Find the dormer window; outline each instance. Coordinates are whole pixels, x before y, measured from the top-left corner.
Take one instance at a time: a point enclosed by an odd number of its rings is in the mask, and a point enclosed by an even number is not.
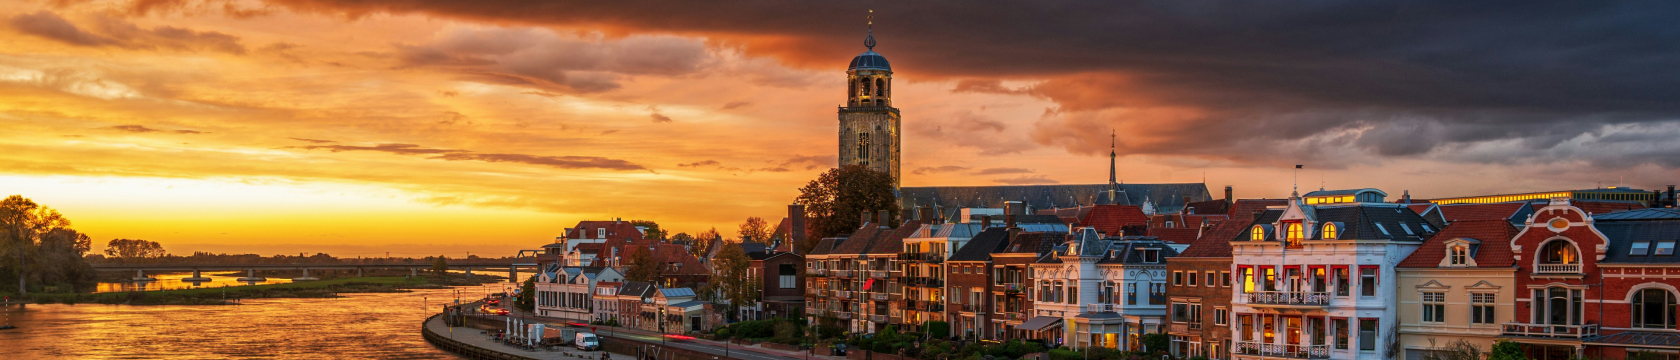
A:
[[[1372,223],[1379,231],[1379,232],[1386,236],[1389,236],[1390,234],[1386,229],[1386,228],[1379,223],[1372,222],[1374,223]]]
[[[1450,264],[1456,266],[1462,266],[1467,265],[1468,253],[1468,248],[1464,246],[1452,246],[1449,251],[1450,257]]]
[[[1148,263],[1159,263],[1159,250],[1149,249],[1142,251],[1143,262]]]
[[[1634,256],[1642,256],[1647,255],[1649,251],[1650,243],[1648,242],[1634,242],[1629,252],[1629,255]]]
[[[1399,225],[1407,235],[1415,235],[1415,234],[1406,223],[1399,223]]]
[[[1255,225],[1251,230],[1251,241],[1265,241],[1265,230],[1263,226],[1259,225]]]
[[[1675,242],[1659,242],[1657,245],[1656,251],[1654,255],[1673,255],[1675,246]]]
[[[1335,223],[1327,223],[1323,225],[1323,239],[1334,239],[1338,238],[1338,229]]]

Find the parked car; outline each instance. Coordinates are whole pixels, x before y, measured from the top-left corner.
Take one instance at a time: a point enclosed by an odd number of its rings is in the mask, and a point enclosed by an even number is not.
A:
[[[843,343],[833,344],[833,349],[832,356],[842,356],[846,355],[847,349],[847,345]]]

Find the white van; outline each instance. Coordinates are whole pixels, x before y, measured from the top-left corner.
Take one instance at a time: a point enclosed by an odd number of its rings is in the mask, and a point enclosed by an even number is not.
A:
[[[599,349],[600,345],[597,336],[591,333],[580,332],[576,334],[575,345],[578,349],[585,351],[591,351]]]

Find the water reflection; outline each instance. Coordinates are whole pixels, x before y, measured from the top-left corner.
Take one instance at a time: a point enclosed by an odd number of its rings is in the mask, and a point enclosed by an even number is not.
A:
[[[7,307],[7,317],[20,329],[0,330],[0,358],[15,359],[62,358],[153,358],[220,359],[242,357],[293,359],[353,358],[358,359],[458,359],[453,355],[436,349],[422,339],[418,332],[421,321],[441,304],[453,300],[454,289],[430,289],[407,293],[349,294],[333,299],[249,299],[243,305],[221,306],[130,306],[89,304],[67,305],[31,305],[21,312],[18,306]],[[501,287],[496,284],[459,288],[463,296],[479,297],[484,289]]]
[[[214,273],[204,272],[201,276],[208,278],[212,281],[182,281],[193,276],[189,273],[159,273],[147,275],[156,279],[156,281],[142,282],[102,282],[97,285],[96,292],[115,292],[186,289],[212,287],[225,287],[268,284],[290,283],[292,279],[286,278],[272,277],[260,282],[243,282],[237,280],[246,276],[244,272],[231,271]]]

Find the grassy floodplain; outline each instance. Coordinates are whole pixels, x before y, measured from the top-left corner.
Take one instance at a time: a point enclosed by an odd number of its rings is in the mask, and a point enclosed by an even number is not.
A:
[[[169,290],[99,293],[58,293],[30,294],[27,299],[40,304],[61,303],[66,304],[89,303],[137,305],[233,305],[244,299],[283,298],[332,298],[344,293],[373,293],[406,292],[418,288],[441,288],[450,286],[473,285],[501,280],[487,276],[479,276],[470,281],[459,276],[426,276],[410,278],[399,276],[381,277],[348,277],[323,280],[277,284]]]

